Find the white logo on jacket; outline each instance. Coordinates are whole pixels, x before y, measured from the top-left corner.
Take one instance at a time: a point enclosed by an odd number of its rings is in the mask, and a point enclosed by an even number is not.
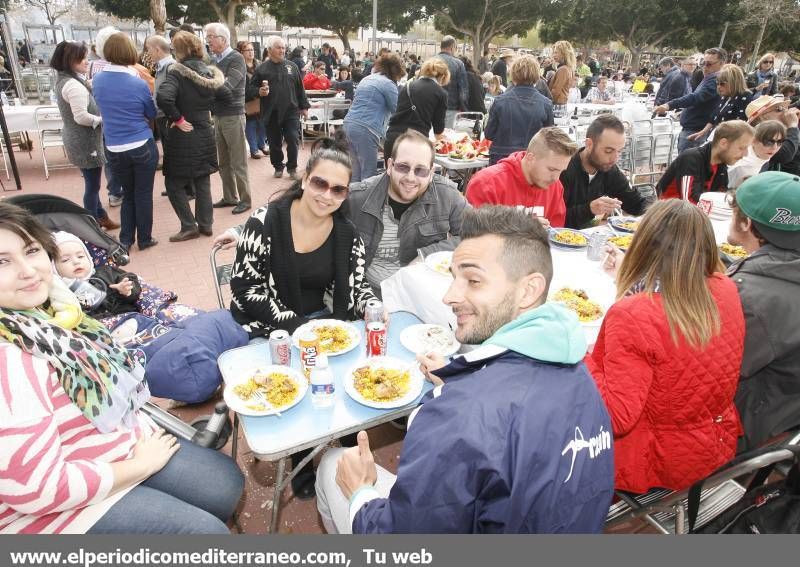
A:
[[[584,449],[589,449],[589,458],[593,459],[599,456],[602,451],[611,450],[611,435],[609,431],[605,431],[602,425],[598,434],[586,440],[579,426],[575,426],[574,438],[566,445],[561,454],[563,457],[571,450],[571,463],[569,473],[563,483],[568,482],[572,475],[575,462],[578,453]]]

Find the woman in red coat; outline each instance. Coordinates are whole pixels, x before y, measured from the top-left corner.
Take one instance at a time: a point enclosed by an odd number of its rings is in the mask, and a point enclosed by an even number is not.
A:
[[[733,458],[741,426],[733,401],[739,377],[745,329],[742,308],[735,284],[723,275],[711,223],[697,207],[678,199],[655,203],[644,216],[626,256],[615,248],[604,266],[617,280],[617,301],[607,312],[594,351],[585,359],[611,414],[615,443],[616,488],[641,494],[654,487],[682,490]]]
[[[331,82],[325,73],[325,63],[321,61],[317,61],[314,65],[313,73],[307,73],[303,79],[303,85],[306,90],[327,90],[331,88]]]

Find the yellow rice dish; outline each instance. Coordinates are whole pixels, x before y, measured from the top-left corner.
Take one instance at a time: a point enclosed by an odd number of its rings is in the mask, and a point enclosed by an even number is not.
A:
[[[245,382],[233,387],[233,393],[247,403],[246,408],[255,411],[264,411],[270,409],[266,404],[262,403],[256,399],[257,393],[261,392],[272,407],[278,409],[287,405],[294,401],[298,393],[298,386],[288,375],[281,373],[263,373],[257,372]]]
[[[566,287],[559,290],[553,297],[554,301],[562,302],[577,314],[581,322],[590,322],[599,319],[603,314],[603,309],[596,303],[590,300],[585,291]]]
[[[435,264],[434,269],[438,272],[445,275],[451,275],[450,269],[451,265],[451,259],[445,259]]]
[[[609,238],[608,242],[614,245],[623,250],[629,248],[631,244],[633,236],[631,235],[627,235],[623,236],[614,236]]]
[[[617,227],[623,230],[634,232],[636,231],[640,223],[636,221],[626,221],[628,222],[617,223]]]
[[[386,368],[378,368],[365,366],[354,370],[354,387],[367,401],[384,402],[393,401],[403,396],[410,390],[410,372]]]
[[[338,353],[350,347],[352,339],[346,327],[334,325],[322,325],[312,328],[318,339],[320,351],[324,353]]]
[[[746,250],[743,247],[726,243],[724,243],[719,246],[720,251],[727,255],[737,259],[746,257],[748,254]]]
[[[585,235],[575,231],[564,230],[556,233],[552,238],[557,242],[570,245],[586,245],[588,241]]]

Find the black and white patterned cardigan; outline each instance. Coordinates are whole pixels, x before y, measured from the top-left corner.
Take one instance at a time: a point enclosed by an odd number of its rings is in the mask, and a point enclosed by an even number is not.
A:
[[[233,316],[252,337],[268,335],[273,329],[283,329],[291,332],[309,320],[302,316],[302,302],[300,288],[300,275],[296,267],[290,217],[291,200],[282,199],[257,209],[245,224],[239,239],[232,271],[231,288],[233,296],[230,309]],[[334,213],[334,280],[325,292],[324,301],[336,320],[353,320],[363,317],[366,302],[376,298],[365,277],[366,269],[364,244],[355,227],[340,211]]]

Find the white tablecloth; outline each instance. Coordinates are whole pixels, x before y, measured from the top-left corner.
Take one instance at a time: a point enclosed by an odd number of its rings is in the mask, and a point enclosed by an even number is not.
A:
[[[382,282],[381,289],[384,304],[389,311],[408,311],[426,323],[438,324],[455,328],[456,320],[450,307],[444,304],[442,300],[452,281],[450,276],[441,274],[430,269],[423,263],[416,263],[402,268],[392,276]],[[615,301],[616,287],[611,277],[602,270],[601,262],[588,260],[586,249],[569,249],[551,246],[554,273],[550,288],[551,295],[563,287],[584,289],[591,299],[600,305],[605,313]],[[603,318],[583,325],[588,345],[593,345],[596,341]],[[718,243],[726,242],[729,222],[712,220],[715,234]],[[585,232],[611,230],[606,227],[598,227]]]
[[[37,129],[35,116],[37,108],[45,108],[50,106],[48,105],[44,106],[40,105],[24,105],[20,106],[4,106],[3,110],[8,127],[9,132],[34,131]],[[48,128],[55,127],[52,122],[48,120]],[[57,109],[54,109],[55,113],[58,113]]]

